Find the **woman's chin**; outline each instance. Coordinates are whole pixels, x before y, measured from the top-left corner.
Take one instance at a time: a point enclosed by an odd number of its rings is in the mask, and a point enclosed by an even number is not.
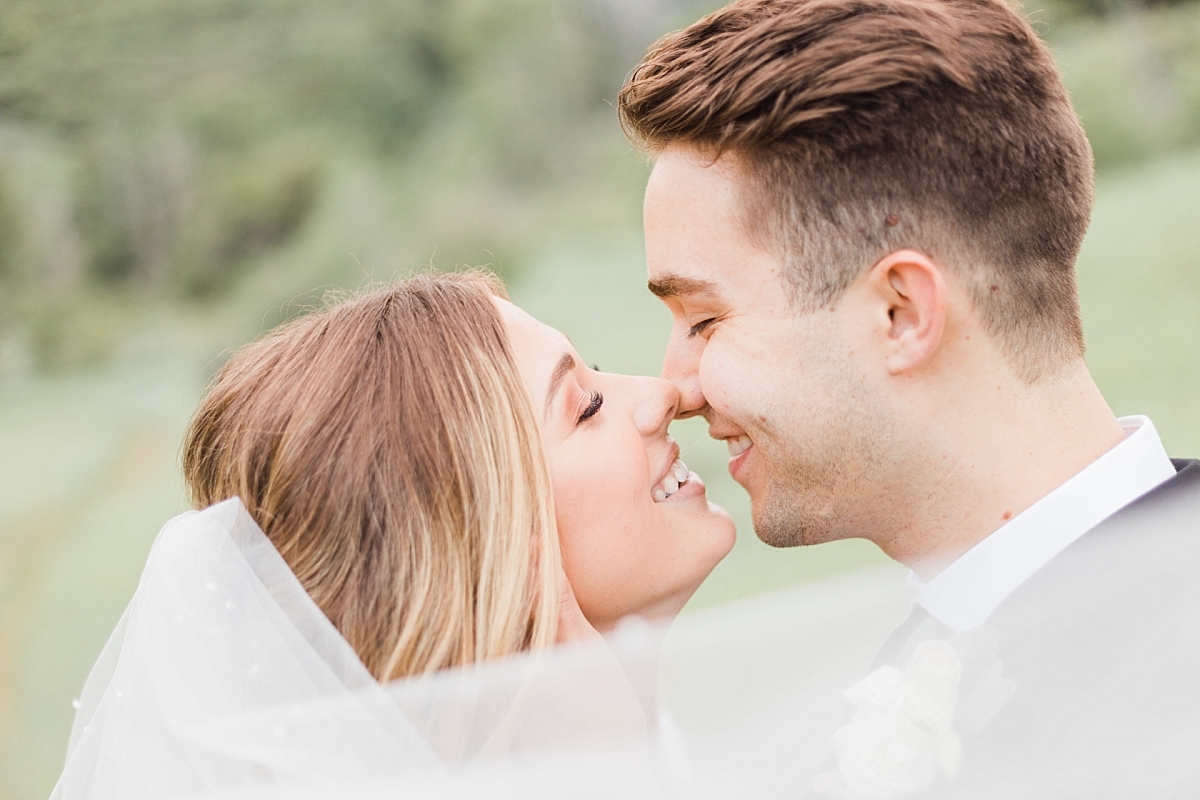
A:
[[[688,518],[677,523],[683,530],[684,541],[691,545],[702,546],[711,553],[711,560],[706,571],[697,584],[707,578],[709,573],[729,554],[736,542],[737,532],[735,523],[730,513],[723,507],[708,500],[705,494],[701,493],[697,497],[685,504],[679,506],[680,511],[687,514]]]
[[[655,621],[668,622],[679,614],[719,564],[731,551],[736,542],[736,527],[731,517],[725,509],[714,504],[709,504],[711,511],[704,523],[693,525],[688,547],[702,548],[703,552],[699,553],[692,551],[697,557],[692,560],[693,568],[688,575],[677,582],[678,588],[669,595],[635,612],[638,616]]]
[[[717,520],[723,520],[731,529],[735,527],[732,518],[728,511],[721,506],[709,501],[707,497],[706,487],[702,480],[696,473],[692,472],[686,482],[680,485],[678,491],[661,501],[657,501],[656,505],[669,512],[678,512],[684,514],[695,514],[714,518],[712,522],[699,522],[695,524],[720,524]]]
[[[679,516],[672,515],[670,526],[677,548],[694,552],[700,550],[693,562],[698,574],[695,583],[696,589],[729,553],[735,545],[737,536],[736,525],[730,513],[723,507],[708,500],[702,482],[692,496],[675,501],[688,485],[681,486],[680,492],[660,504],[668,512],[677,512]]]
[[[618,550],[617,562],[623,562],[620,585],[611,585],[605,578],[584,588],[580,583],[576,590],[584,616],[601,634],[614,630],[623,618],[638,617],[656,623],[667,623],[677,615],[716,567],[731,551],[736,541],[736,526],[730,514],[722,507],[708,500],[703,483],[693,474],[691,480],[681,484],[678,491],[665,499],[654,503],[658,513],[640,521],[648,526],[630,544],[631,553]],[[575,559],[576,570],[588,573],[589,558]],[[568,575],[573,583],[586,576],[569,571]],[[648,542],[656,542],[648,550],[638,546]]]

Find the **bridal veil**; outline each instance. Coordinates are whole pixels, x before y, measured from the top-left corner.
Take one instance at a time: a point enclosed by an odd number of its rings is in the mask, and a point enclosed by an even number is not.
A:
[[[1004,637],[990,627],[956,636],[916,635],[902,663],[872,664],[881,644],[909,613],[911,593],[896,570],[846,577],[680,618],[670,629],[634,622],[622,625],[600,645],[567,646],[379,685],[310,597],[237,499],[171,519],[154,543],[138,589],[84,686],[63,772],[51,800],[148,800],[152,798],[661,798],[835,797],[861,800],[966,793],[973,797],[1185,797],[1200,785],[1200,618],[1194,596],[1147,594],[1136,580],[1092,587],[1089,606],[1116,597],[1114,633],[1131,619],[1151,633],[1132,642],[1111,665],[1068,641],[1033,663],[1003,649]],[[1035,605],[1014,611],[1018,631],[1045,632],[1049,616],[1072,613],[1066,598],[1035,594]],[[1059,703],[1047,688],[1086,684],[1094,675],[1107,694],[1092,704]],[[1094,556],[1105,564],[1134,562],[1124,548],[1133,536],[1117,536]],[[1031,722],[1004,727],[1005,711],[1025,703],[1036,709]],[[1028,754],[1031,740],[1045,759]]]
[[[757,614],[755,626],[746,627],[737,615],[709,618],[701,631],[681,626],[664,656],[665,629],[643,623],[623,624],[604,644],[566,647],[380,685],[314,603],[238,499],[172,519],[157,536],[136,592],[84,686],[63,772],[52,800],[132,800],[175,797],[497,797],[510,793],[524,797],[686,797],[702,791],[680,724],[722,731],[724,743],[738,739],[757,750],[751,719],[730,739],[726,721],[752,707],[765,711],[766,723],[787,722],[791,739],[761,749],[768,761],[783,747],[795,767],[797,746],[835,718],[780,701],[769,689],[785,674],[820,651],[816,637],[797,653],[798,629],[836,641],[838,632],[815,606],[806,620],[780,620],[786,609]],[[676,720],[658,712],[663,700],[676,701],[693,710]],[[768,774],[740,781],[743,787],[779,778]],[[741,689],[716,686],[724,674]],[[757,671],[759,682],[745,682],[747,668]],[[840,623],[855,616],[843,608]],[[894,619],[884,614],[879,631]]]
[[[52,796],[54,800],[219,797],[493,796],[506,783],[525,796],[563,796],[564,785],[605,784],[627,797],[657,785],[646,744],[648,728],[634,677],[637,654],[621,665],[607,648],[565,648],[552,656],[532,654],[476,669],[462,669],[385,685],[376,682],[344,639],[313,602],[238,499],[172,519],[158,535],[135,594],[87,680],[78,707],[64,771]],[[649,653],[652,633],[641,631],[634,650]],[[541,752],[553,752],[554,769],[538,761]]]

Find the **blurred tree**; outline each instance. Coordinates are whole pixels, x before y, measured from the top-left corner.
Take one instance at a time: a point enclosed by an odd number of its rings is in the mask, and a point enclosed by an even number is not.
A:
[[[0,171],[0,287],[9,287],[19,280],[19,250],[21,245],[22,231],[20,221],[15,210],[8,176],[4,171]],[[3,304],[6,291],[0,294],[0,304]],[[0,319],[4,312],[4,306],[0,305]]]
[[[608,5],[580,0],[351,0],[338,4],[304,0],[10,0],[0,6],[0,125],[61,144],[73,175],[60,205],[85,263],[77,270],[85,284],[160,298],[210,296],[221,292],[249,264],[298,235],[320,201],[331,164],[350,155],[380,164],[406,165],[414,185],[428,185],[411,211],[415,225],[441,240],[463,238],[482,243],[521,237],[522,200],[547,186],[582,180],[588,166],[579,154],[593,134],[598,113],[613,133],[610,105],[623,74],[621,35]],[[464,196],[502,196],[515,210],[493,215],[463,209],[487,204],[463,201]],[[45,277],[29,275],[26,291],[47,292]],[[44,273],[54,259],[32,259]],[[49,331],[54,323],[42,316],[37,324]]]
[[[28,144],[21,154],[0,145],[0,168],[26,176],[3,187],[10,212],[0,211],[0,234],[22,243],[0,255],[0,279],[20,296],[116,291],[150,304],[219,297],[243,274],[301,237],[318,211],[332,203],[337,177],[353,162],[389,183],[389,225],[403,222],[415,263],[435,252],[442,266],[490,253],[508,265],[549,226],[602,219],[637,168],[619,133],[612,104],[623,77],[655,36],[720,4],[709,0],[302,0],[8,0],[0,5],[0,132]],[[1028,8],[1058,47],[1102,169],[1200,141],[1200,7],[1193,2],[1144,12],[1130,0],[1044,0]],[[0,320],[0,336],[34,322],[22,308],[54,308],[54,302],[6,303],[11,307]],[[44,330],[69,323],[38,312]]]
[[[1059,23],[1080,18],[1110,18],[1136,10],[1184,5],[1195,0],[1050,0],[1036,5],[1047,6]]]

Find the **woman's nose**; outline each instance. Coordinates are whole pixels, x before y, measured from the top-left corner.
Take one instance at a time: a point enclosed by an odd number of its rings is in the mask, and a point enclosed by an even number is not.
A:
[[[667,427],[677,414],[680,399],[679,392],[670,381],[649,377],[638,377],[634,379],[639,382],[638,400],[634,408],[633,416],[636,427],[643,436],[653,437],[665,434]]]

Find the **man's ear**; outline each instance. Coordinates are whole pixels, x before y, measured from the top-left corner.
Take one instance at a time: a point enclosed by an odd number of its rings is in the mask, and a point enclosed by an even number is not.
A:
[[[900,250],[890,254],[872,266],[868,279],[871,288],[886,309],[888,319],[887,340],[884,346],[888,371],[894,375],[912,370],[926,363],[932,356],[940,343],[946,320],[946,288],[941,269],[928,257],[914,250]]]

